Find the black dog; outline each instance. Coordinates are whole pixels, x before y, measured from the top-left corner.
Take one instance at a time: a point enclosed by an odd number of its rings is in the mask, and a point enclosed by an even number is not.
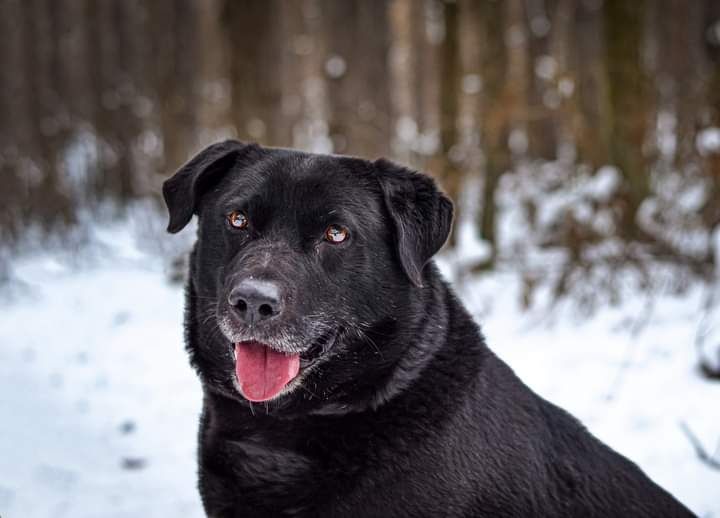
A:
[[[392,163],[265,148],[229,140],[206,148],[163,185],[170,215],[169,232],[179,232],[196,213],[199,217],[198,239],[191,256],[186,305],[186,345],[205,391],[199,438],[199,487],[207,514],[214,517],[311,516],[329,517],[550,516],[693,516],[688,510],[645,476],[638,467],[594,438],[570,415],[534,394],[486,347],[480,331],[429,260],[445,242],[452,222],[452,205],[430,178]]]

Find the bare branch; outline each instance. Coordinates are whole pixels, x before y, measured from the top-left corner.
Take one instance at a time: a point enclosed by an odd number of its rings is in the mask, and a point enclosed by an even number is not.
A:
[[[678,424],[688,439],[700,460],[708,466],[716,470],[720,470],[720,458],[716,458],[708,453],[697,436],[693,433],[688,424],[682,421]]]

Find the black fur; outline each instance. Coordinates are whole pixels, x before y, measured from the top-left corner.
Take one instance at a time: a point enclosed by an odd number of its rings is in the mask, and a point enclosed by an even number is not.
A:
[[[630,462],[597,440],[573,417],[533,393],[486,346],[478,328],[429,260],[448,237],[453,206],[429,178],[384,160],[373,162],[348,157],[317,155],[227,141],[207,148],[164,184],[164,193],[170,212],[170,232],[180,231],[195,213],[199,215],[198,239],[191,257],[186,313],[187,348],[204,387],[204,405],[199,434],[199,487],[207,514],[214,517],[305,516],[309,517],[684,516],[693,515]],[[267,404],[250,404],[237,389],[231,344],[249,336],[287,353],[301,353],[300,383]],[[228,290],[241,277],[268,278],[282,287],[284,313],[263,327],[247,329],[234,319],[226,301]],[[351,237],[341,245],[322,241],[324,229],[332,223],[348,227]],[[244,210],[251,221],[245,230],[229,227],[225,216],[232,210]]]

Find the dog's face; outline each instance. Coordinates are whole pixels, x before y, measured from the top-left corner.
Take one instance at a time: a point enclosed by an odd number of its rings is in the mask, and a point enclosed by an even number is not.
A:
[[[411,313],[416,290],[422,290],[423,267],[448,237],[453,207],[428,178],[383,160],[373,162],[347,157],[309,154],[291,150],[269,149],[228,140],[205,149],[164,184],[164,194],[170,213],[170,232],[182,230],[195,212],[199,217],[198,239],[191,260],[188,318],[189,346],[193,362],[207,388],[243,402],[273,402],[266,408],[284,412],[337,412],[368,401],[396,366],[405,349],[399,336],[398,321]]]

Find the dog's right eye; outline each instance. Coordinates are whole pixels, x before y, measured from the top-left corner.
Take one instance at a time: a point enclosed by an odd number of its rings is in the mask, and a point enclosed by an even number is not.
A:
[[[325,232],[325,240],[329,242],[334,244],[338,244],[344,242],[347,238],[349,234],[347,229],[338,225],[330,225]]]
[[[242,211],[233,211],[228,214],[227,218],[230,224],[234,228],[239,229],[243,229],[247,227],[249,221],[247,215]]]

